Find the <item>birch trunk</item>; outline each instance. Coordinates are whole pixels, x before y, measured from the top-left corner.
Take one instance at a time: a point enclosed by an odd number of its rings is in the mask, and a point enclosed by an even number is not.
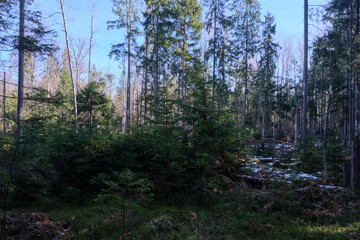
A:
[[[91,62],[92,46],[93,37],[94,33],[93,28],[94,12],[94,8],[93,7],[91,18],[91,29],[89,45],[89,55],[88,72],[88,83],[90,83],[91,73]]]
[[[77,105],[76,88],[74,80],[73,75],[71,60],[71,56],[70,51],[68,34],[66,20],[64,8],[63,4],[63,0],[60,0],[60,3],[62,11],[63,21],[65,33],[66,43],[68,59],[69,68],[72,85],[73,94],[74,110],[75,122],[74,120],[75,128],[75,133],[79,132],[78,131],[78,127],[77,110]]]

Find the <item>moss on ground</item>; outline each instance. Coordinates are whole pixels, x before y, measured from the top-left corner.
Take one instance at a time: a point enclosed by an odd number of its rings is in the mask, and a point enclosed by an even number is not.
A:
[[[241,185],[229,191],[225,191],[221,193],[201,195],[197,194],[180,194],[169,196],[167,200],[158,199],[147,206],[130,206],[126,208],[124,230],[122,224],[123,216],[121,206],[106,204],[96,204],[91,201],[80,206],[59,207],[46,211],[51,219],[64,222],[71,225],[70,239],[131,239],[148,240],[191,239],[202,240],[222,239],[226,240],[239,239],[359,239],[360,227],[360,205],[356,193],[336,193],[326,194],[323,199],[319,198],[316,199],[294,190],[297,186],[276,184],[260,190]],[[326,207],[328,202],[337,207],[335,210]]]

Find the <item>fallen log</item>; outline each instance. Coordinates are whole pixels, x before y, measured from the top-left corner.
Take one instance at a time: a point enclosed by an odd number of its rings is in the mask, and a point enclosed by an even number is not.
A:
[[[247,183],[249,183],[256,186],[257,187],[262,187],[268,185],[270,181],[271,182],[276,181],[281,182],[292,183],[291,181],[279,179],[267,178],[259,177],[247,175],[237,175],[236,177]],[[320,188],[326,189],[329,190],[345,190],[346,188],[336,186],[324,185],[316,185]]]

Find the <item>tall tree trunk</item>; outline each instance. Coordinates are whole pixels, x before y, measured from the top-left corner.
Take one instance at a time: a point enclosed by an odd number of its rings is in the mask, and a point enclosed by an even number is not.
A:
[[[352,77],[349,77],[348,91],[349,97],[348,102],[349,100],[349,138],[349,149],[351,149],[353,156],[353,146],[352,144],[354,135],[353,132],[353,107],[352,90],[353,86],[352,85]],[[349,45],[350,51],[348,63],[351,70],[353,71],[352,66],[351,68],[352,59],[353,45],[352,26],[353,12],[353,8],[351,3],[350,6],[350,19],[348,32],[349,40]]]
[[[328,98],[326,113],[325,119],[323,141],[323,181],[325,185],[327,182],[328,173],[327,168],[327,145],[328,141],[327,136],[329,121],[330,110],[332,107],[332,94],[333,96],[332,89],[333,82],[332,71],[332,52],[330,52],[329,74],[330,82],[328,93],[329,97]]]
[[[304,138],[307,133],[307,123],[308,105],[307,101],[308,95],[307,97],[308,90],[307,92],[308,86],[308,0],[304,0],[304,56],[303,83],[303,110],[302,131],[302,136],[303,140]]]
[[[320,109],[320,135],[322,135],[323,128],[324,124],[324,97],[323,80],[324,76],[321,76],[321,92]]]
[[[315,135],[316,129],[317,131],[318,117],[318,96],[317,79],[318,70],[318,66],[315,66],[315,70],[314,85],[315,83],[314,92],[314,104],[315,110],[314,123],[313,130],[312,130]]]
[[[71,57],[69,43],[67,27],[65,13],[63,3],[63,1],[61,0],[60,1],[62,11],[63,21],[65,33],[66,41],[67,53],[68,57],[68,61],[70,74],[72,84],[73,96],[74,108],[74,112],[75,122],[74,120],[75,128],[75,133],[79,132],[78,131],[78,126],[77,107],[77,103],[76,88],[73,76],[72,66],[71,61]]]
[[[245,99],[244,103],[245,109],[244,108],[245,113],[245,117],[244,117],[245,119],[248,113],[248,84],[249,80],[248,65],[248,34],[248,18],[249,4],[247,0],[246,2],[246,25],[245,44],[245,89],[244,91]]]
[[[360,137],[359,132],[360,134],[359,115],[359,79],[358,74],[354,66],[353,68],[353,83],[355,87],[355,91],[354,112],[354,136],[355,134],[354,139],[352,155],[351,172],[351,186],[356,188],[360,188],[360,147],[359,143]],[[359,35],[359,17],[360,13],[359,8],[359,2],[357,2],[356,5],[356,24],[355,39],[357,39]],[[354,54],[358,54],[357,50],[356,52],[357,47],[355,47],[354,52]]]
[[[351,100],[350,94],[349,81],[348,73],[349,65],[349,57],[347,54],[346,61],[345,65],[346,64],[344,76],[345,78],[345,95],[349,95],[348,99],[344,98],[344,113],[345,111],[344,118],[344,122],[345,120],[344,127],[344,132],[343,141],[344,147],[348,142],[348,140],[350,135],[348,130],[349,130],[350,119],[349,118],[349,114],[347,114],[346,109],[349,113],[350,111],[350,105],[349,101]],[[346,49],[348,49],[349,45],[349,36],[350,32],[348,27],[345,32],[346,32]],[[350,142],[349,145],[350,147]]]
[[[298,144],[298,107],[296,107],[295,118],[295,125],[294,130],[295,140],[295,144]]]
[[[359,95],[359,73],[356,67],[354,70],[355,77],[354,75],[355,93],[355,129],[356,135],[359,135],[360,126],[360,122]],[[356,4],[356,28],[355,35],[356,33],[355,39],[357,39],[359,38],[360,28],[360,10],[359,1],[357,1]],[[357,42],[356,41],[357,46],[356,47],[355,54],[357,55],[359,54],[358,47],[359,43]]]
[[[4,72],[4,76],[3,89],[3,132],[6,133],[6,72]]]
[[[137,117],[137,125],[138,123],[137,127],[138,127],[143,124],[144,121],[143,120],[145,119],[143,113],[143,100],[142,96],[144,95],[142,95],[144,92],[144,86],[142,81],[140,81],[139,86],[140,84],[140,89],[139,91],[141,92],[138,92],[138,96],[140,100],[139,102],[140,106],[138,106]],[[143,80],[144,78],[145,70],[144,72],[143,70]]]
[[[23,127],[24,95],[24,71],[25,51],[24,47],[25,29],[24,31],[25,25],[25,0],[20,0],[19,9],[20,18],[19,27],[19,45],[18,74],[18,97],[17,118],[18,121],[17,126],[18,124],[17,133],[17,137],[19,138],[23,137]]]
[[[213,76],[212,83],[213,87],[212,92],[212,97],[215,98],[215,94],[216,78],[216,45],[217,33],[216,29],[217,27],[217,10],[216,5],[215,3],[214,14],[214,31],[213,35],[214,39],[213,44]]]
[[[182,60],[182,80],[181,78],[182,84],[182,101],[182,105],[186,104],[185,103],[186,91],[185,74],[186,62],[187,42],[187,28],[186,23],[184,23],[183,34],[183,44],[182,48],[183,53]],[[185,111],[182,111],[182,116],[184,119],[185,115]],[[185,125],[185,121],[182,121],[182,126],[184,129]]]
[[[123,60],[123,72],[122,77],[123,91],[122,108],[122,115],[123,115],[121,119],[121,127],[123,133],[126,131],[123,131],[126,127],[126,95],[127,97],[126,92],[126,57],[124,57]]]
[[[90,34],[89,49],[89,55],[88,72],[88,83],[90,83],[91,73],[91,60],[92,48],[92,44],[94,33],[93,29],[94,13],[94,6],[92,10],[91,21],[91,30]]]
[[[328,173],[327,170],[327,142],[328,144],[327,136],[327,132],[329,117],[329,113],[330,107],[329,107],[331,103],[330,100],[331,96],[330,95],[328,105],[326,113],[324,128],[323,143],[323,179],[324,184],[328,183],[327,182]]]
[[[75,77],[76,85],[76,91],[79,92],[81,87],[80,80],[80,66],[76,66],[76,79]]]
[[[263,107],[262,112],[262,132],[261,130],[262,134],[262,140],[266,139],[265,138],[265,128],[266,122],[265,120],[266,116],[265,111],[266,113],[266,108],[267,104],[266,103],[266,99],[264,99]]]
[[[156,18],[156,24],[155,49],[155,77],[154,81],[155,99],[155,118],[157,118],[158,105],[159,99],[158,95],[159,75],[159,35],[159,20],[157,15]]]
[[[182,72],[180,71],[179,70],[178,75],[177,86],[178,84],[177,93],[177,98],[180,102],[181,97],[182,85]],[[181,107],[179,103],[177,106],[177,113],[179,117],[180,115],[180,107]],[[177,64],[181,65],[181,57],[180,55],[177,59],[178,62],[179,60],[179,63]],[[180,118],[179,120],[179,127],[180,125]]]
[[[129,131],[130,127],[130,117],[131,112],[130,108],[130,104],[131,98],[130,100],[131,88],[131,30],[132,32],[131,28],[129,31],[130,31],[128,35],[128,52],[127,56],[128,60],[127,75],[127,90],[126,109],[126,131]]]
[[[144,119],[147,115],[148,108],[147,107],[148,101],[147,103],[148,97],[147,99],[148,91],[147,93],[148,89],[148,57],[149,39],[148,32],[146,32],[145,41],[145,72],[144,89]]]

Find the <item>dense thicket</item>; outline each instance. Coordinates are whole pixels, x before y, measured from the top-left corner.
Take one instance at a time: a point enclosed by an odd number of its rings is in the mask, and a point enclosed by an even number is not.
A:
[[[257,142],[275,140],[298,143],[299,155],[306,168],[324,170],[324,180],[339,178],[344,157],[351,154],[351,172],[348,177],[352,186],[359,186],[360,141],[359,136],[359,77],[358,69],[359,47],[359,0],[346,1],[334,0],[321,12],[321,20],[328,23],[323,35],[316,38],[312,44],[308,88],[305,94],[308,98],[308,134],[299,134],[303,121],[302,66],[300,52],[296,52],[292,40],[285,40],[280,43],[275,40],[276,28],[275,19],[269,12],[261,20],[260,5],[256,0],[208,0],[203,6],[198,0],[124,1],[113,1],[116,20],[107,22],[112,31],[123,30],[125,42],[113,44],[110,55],[115,57],[122,66],[123,73],[118,82],[110,72],[104,73],[96,70],[96,65],[87,70],[83,61],[90,49],[86,51],[86,40],[72,41],[68,49],[58,51],[46,42],[46,27],[41,24],[41,14],[37,12],[25,12],[24,34],[14,38],[14,43],[9,42],[7,36],[15,36],[11,27],[20,23],[16,18],[16,2],[4,0],[0,6],[0,50],[12,52],[12,46],[24,53],[24,66],[20,65],[19,73],[24,72],[24,83],[13,84],[10,78],[2,80],[2,133],[0,137],[0,193],[19,199],[37,199],[43,197],[72,195],[77,191],[91,191],[108,188],[110,192],[121,189],[122,179],[130,179],[126,186],[148,186],[154,191],[167,193],[180,190],[205,190],[218,188],[247,159],[247,145],[250,141]],[[24,99],[24,120],[19,121],[16,102],[18,98]],[[73,104],[78,109],[78,130],[74,131]],[[24,96],[18,97],[16,87],[24,85]],[[15,132],[24,126],[22,137],[17,139]],[[6,67],[8,77],[16,70]],[[71,81],[72,70],[76,73],[75,83]],[[13,63],[16,55],[5,56]],[[48,55],[39,56],[39,51]],[[69,69],[72,62],[75,70]],[[78,95],[75,104],[73,95]]]

